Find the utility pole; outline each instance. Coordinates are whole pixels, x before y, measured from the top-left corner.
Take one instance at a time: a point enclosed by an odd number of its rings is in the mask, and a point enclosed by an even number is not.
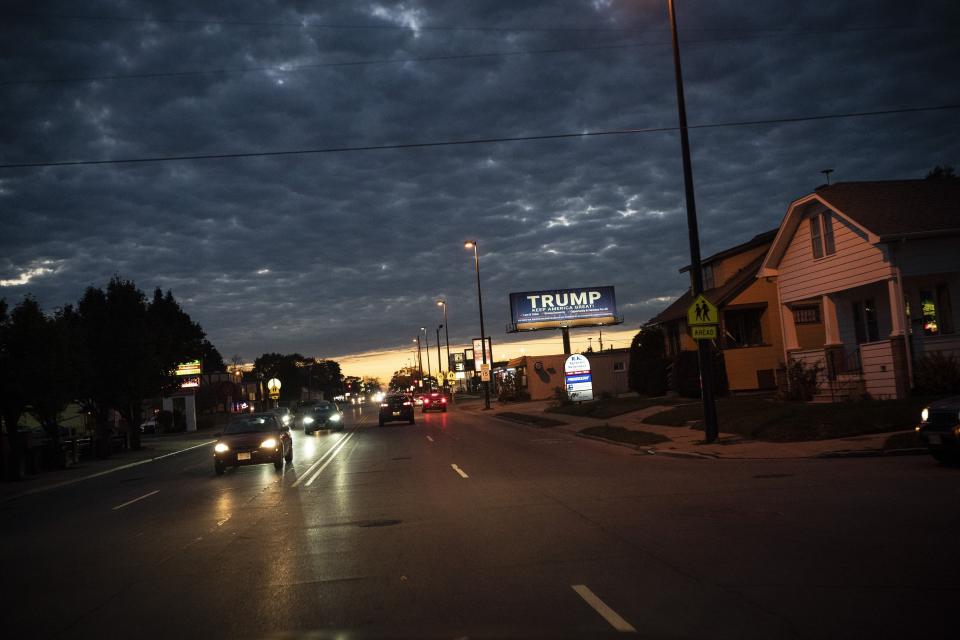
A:
[[[685,105],[677,24],[674,0],[668,0],[668,8],[671,32],[674,64],[684,180],[691,268],[693,298],[701,294],[703,290],[702,272],[693,178]],[[718,436],[718,426],[713,386],[714,382],[712,346],[710,340],[697,340],[701,378],[703,407],[705,426],[705,441],[714,442]]]

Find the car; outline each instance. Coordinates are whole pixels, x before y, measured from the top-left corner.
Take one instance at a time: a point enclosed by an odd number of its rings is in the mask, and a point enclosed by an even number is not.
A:
[[[442,393],[438,391],[434,391],[423,396],[422,407],[422,413],[426,413],[428,411],[438,411],[447,412],[448,398]]]
[[[153,415],[142,422],[139,428],[141,433],[146,434],[153,434],[158,433],[158,429],[159,429],[156,415]]]
[[[387,422],[398,421],[405,421],[412,425],[415,424],[414,407],[414,401],[410,396],[403,394],[390,394],[385,396],[380,404],[378,422],[379,426],[383,427]]]
[[[214,469],[217,475],[222,475],[228,466],[236,467],[254,464],[273,463],[277,471],[281,470],[284,462],[292,463],[293,447],[289,427],[283,425],[276,415],[270,411],[261,413],[243,414],[233,416],[224,431],[216,435],[217,439],[214,445]]]
[[[921,411],[921,423],[916,428],[921,440],[935,459],[942,463],[950,465],[960,465],[960,395],[933,402]]]
[[[325,429],[344,430],[343,413],[335,402],[328,402],[320,401],[308,407],[303,407],[303,411],[299,415],[299,420],[305,434],[309,435],[321,429]]]

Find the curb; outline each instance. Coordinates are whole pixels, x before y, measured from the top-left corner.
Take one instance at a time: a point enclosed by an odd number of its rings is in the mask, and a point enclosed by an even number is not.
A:
[[[613,440],[591,435],[575,432],[575,437],[592,440],[618,446],[634,450],[635,451],[647,451],[643,445],[639,445]]]
[[[853,458],[876,457],[885,457],[928,454],[927,448],[904,448],[902,449],[892,449],[888,450],[880,449],[848,450],[827,451],[811,457],[818,458]]]
[[[654,455],[665,457],[670,457],[688,459],[712,460],[725,459],[721,456],[695,452],[664,450],[660,450],[652,448],[647,451],[647,452]]]

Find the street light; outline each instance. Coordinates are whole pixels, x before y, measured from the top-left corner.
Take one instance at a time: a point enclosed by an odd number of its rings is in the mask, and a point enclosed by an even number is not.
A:
[[[441,351],[439,331],[443,326],[442,324],[437,326],[436,333],[436,343],[438,355],[438,375],[443,376],[443,369],[441,365]],[[444,379],[444,385],[445,383],[445,377]]]
[[[482,296],[480,280],[479,257],[476,240],[469,240],[464,242],[465,249],[473,249],[475,261],[475,266],[477,282],[478,302],[480,321],[480,331],[482,362],[483,365],[487,365],[486,352],[487,354],[482,301]],[[481,382],[484,389],[485,405],[485,409],[490,410],[490,397],[489,380]]]
[[[703,290],[702,272],[693,180],[683,86],[680,53],[677,32],[677,25],[674,0],[668,0],[668,9],[672,40],[681,145],[688,227],[689,247],[691,259],[692,297],[696,298]],[[713,390],[713,355],[710,342],[706,340],[697,340],[701,376],[706,442],[714,442],[718,436],[718,425]]]
[[[447,302],[443,299],[437,300],[437,305],[442,307],[444,320],[443,325],[445,332],[445,336],[447,360],[448,366],[451,366],[449,343],[449,328],[447,314]]]
[[[422,386],[423,373],[422,362],[421,345],[419,337],[419,333],[413,341],[417,343],[417,357],[419,373],[419,378],[421,386]]]

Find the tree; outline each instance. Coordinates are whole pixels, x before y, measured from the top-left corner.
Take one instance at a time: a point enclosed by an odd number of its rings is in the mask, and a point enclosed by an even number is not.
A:
[[[415,385],[419,372],[416,368],[410,367],[404,367],[394,372],[388,384],[388,389],[392,391],[401,391],[405,392],[409,391],[410,387]]]
[[[7,436],[6,443],[10,446],[4,459],[9,466],[6,475],[15,479],[20,477],[23,441],[18,429],[19,419],[26,409],[28,403],[24,377],[21,373],[29,359],[29,346],[24,339],[24,334],[29,332],[23,326],[24,317],[15,318],[15,314],[8,314],[6,300],[0,300],[0,411]]]
[[[927,173],[925,180],[956,180],[960,179],[960,176],[957,176],[952,166],[943,166],[937,165]]]
[[[628,378],[630,388],[643,395],[656,396],[663,396],[667,390],[669,360],[666,356],[663,330],[659,327],[650,325],[642,328],[633,338],[630,349],[630,363]]]
[[[205,373],[217,373],[226,371],[226,365],[221,354],[209,340],[204,338],[201,343],[201,356],[203,371]]]

